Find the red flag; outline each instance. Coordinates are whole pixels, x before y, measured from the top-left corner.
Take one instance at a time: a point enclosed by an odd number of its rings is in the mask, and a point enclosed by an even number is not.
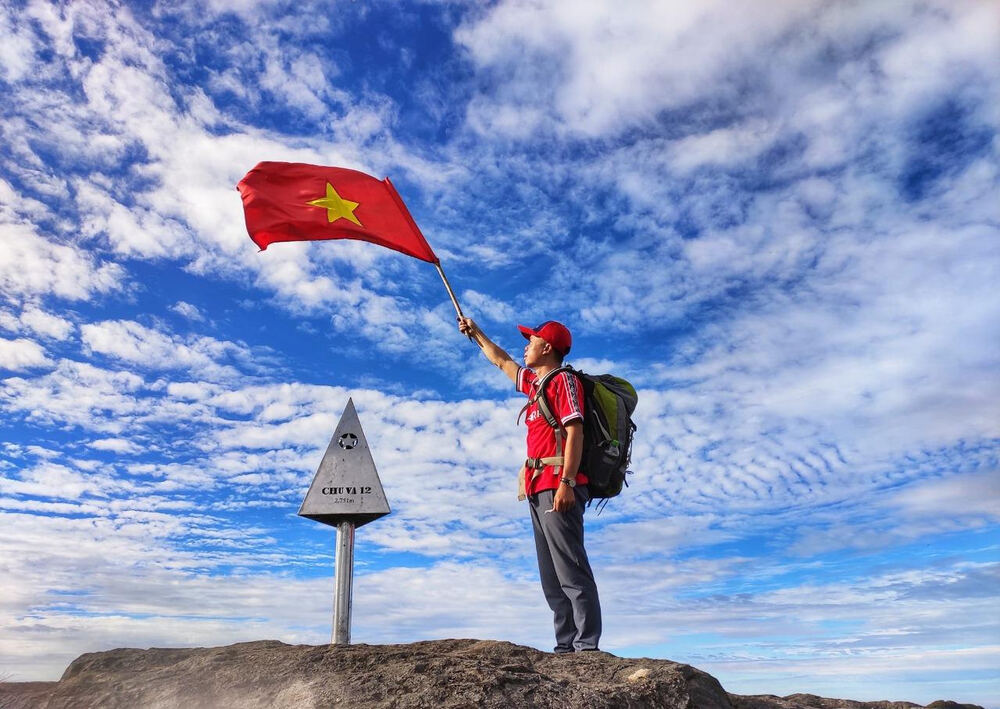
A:
[[[439,262],[388,178],[383,181],[354,170],[297,163],[260,162],[237,185],[243,200],[247,230],[252,240],[263,250],[274,242],[339,239],[354,239],[374,243],[432,263]]]

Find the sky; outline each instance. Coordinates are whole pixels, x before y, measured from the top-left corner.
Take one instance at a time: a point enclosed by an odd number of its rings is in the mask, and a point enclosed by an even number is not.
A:
[[[603,649],[622,656],[675,659],[713,673],[728,691],[928,702],[945,698],[1000,708],[1000,297],[1000,4],[987,0],[705,2],[577,0],[100,3],[3,2],[0,23],[0,547],[0,675],[13,680],[55,680],[78,654],[117,647],[210,646],[267,638],[314,645],[330,641],[335,530],[295,515],[349,397],[353,398],[393,513],[357,531],[353,642],[389,644],[448,637],[487,638],[552,649],[551,618],[539,587],[526,505],[516,500],[516,472],[524,451],[517,392],[455,328],[455,312],[432,265],[364,242],[277,243],[261,253],[247,236],[236,182],[260,160],[342,166],[392,179],[437,255],[466,312],[516,358],[525,343],[514,326],[558,319],[574,332],[573,366],[627,377],[640,392],[629,488],[601,512],[587,511],[587,542],[604,606]]]

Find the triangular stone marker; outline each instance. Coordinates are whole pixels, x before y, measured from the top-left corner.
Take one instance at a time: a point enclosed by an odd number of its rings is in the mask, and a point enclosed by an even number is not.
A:
[[[297,515],[335,526],[342,522],[351,522],[357,527],[379,518],[391,512],[352,399],[348,400],[345,410]]]

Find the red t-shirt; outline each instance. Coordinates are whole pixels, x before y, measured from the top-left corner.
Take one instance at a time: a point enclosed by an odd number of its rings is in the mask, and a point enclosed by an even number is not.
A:
[[[546,398],[553,415],[563,426],[574,420],[583,420],[584,400],[582,387],[577,377],[569,372],[562,372],[549,380],[546,389]],[[527,458],[553,457],[558,454],[555,431],[545,419],[536,402],[532,402],[526,410],[527,438]],[[545,466],[532,481],[533,469],[526,470],[525,491],[528,495],[559,487],[562,469],[556,466]],[[529,369],[523,367],[517,372],[516,389],[530,397],[534,396],[539,378]],[[587,476],[578,470],[576,481],[579,486],[587,483]],[[566,441],[563,437],[563,448]]]

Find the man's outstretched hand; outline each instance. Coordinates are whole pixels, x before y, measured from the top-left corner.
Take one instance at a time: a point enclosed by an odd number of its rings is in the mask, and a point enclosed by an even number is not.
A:
[[[458,329],[462,334],[467,336],[475,342],[477,339],[477,333],[479,332],[479,328],[471,318],[461,317],[458,320]]]

